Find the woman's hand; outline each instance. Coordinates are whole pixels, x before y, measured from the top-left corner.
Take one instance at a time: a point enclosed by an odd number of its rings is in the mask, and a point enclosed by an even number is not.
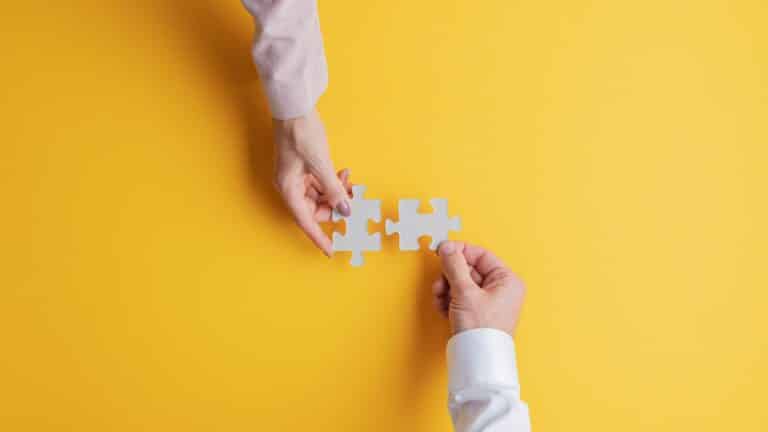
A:
[[[333,208],[346,217],[350,215],[349,199],[351,188],[348,168],[336,174],[330,158],[324,126],[316,110],[303,117],[286,120],[273,120],[273,130],[276,148],[275,184],[283,199],[291,211],[297,223],[312,241],[328,256],[332,256],[332,243],[322,230],[318,223],[330,220]]]

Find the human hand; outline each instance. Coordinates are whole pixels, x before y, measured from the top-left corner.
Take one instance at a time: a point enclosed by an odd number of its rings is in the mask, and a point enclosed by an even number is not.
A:
[[[441,260],[443,276],[432,285],[436,307],[449,318],[453,334],[476,328],[492,328],[504,331],[512,336],[517,325],[525,291],[524,283],[500,260],[491,253],[483,248],[458,242],[444,241],[437,250]]]
[[[333,208],[346,217],[350,215],[349,199],[351,191],[348,168],[336,174],[330,158],[324,126],[316,110],[303,117],[286,120],[273,119],[273,129],[276,151],[275,185],[300,227],[315,244],[319,248],[328,256],[332,256],[332,243],[319,226],[319,222],[324,222],[330,220]]]

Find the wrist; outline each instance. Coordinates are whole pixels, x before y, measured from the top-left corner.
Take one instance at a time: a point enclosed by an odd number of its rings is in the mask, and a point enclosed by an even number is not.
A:
[[[289,133],[296,130],[302,122],[303,117],[295,117],[297,118],[284,119],[280,119],[272,118],[273,128],[276,133]]]
[[[311,111],[303,115],[298,116],[289,118],[274,118],[272,119],[274,127],[282,129],[294,129],[301,126],[306,124],[310,121],[312,117],[318,116],[317,110],[313,109]]]
[[[480,317],[473,318],[469,318],[451,320],[452,337],[453,336],[466,332],[481,329],[490,329],[505,333],[512,337],[514,336],[514,325],[478,318]]]
[[[319,117],[314,109],[313,111],[303,116],[286,119],[281,119],[273,118],[273,132],[277,140],[278,145],[283,144],[295,145],[312,139],[322,133],[322,125],[319,121]]]

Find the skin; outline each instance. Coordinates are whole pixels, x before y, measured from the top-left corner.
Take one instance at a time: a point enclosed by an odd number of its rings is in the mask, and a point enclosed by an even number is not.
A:
[[[346,216],[350,214],[349,201],[351,194],[350,174],[348,169],[335,172],[330,156],[325,129],[317,111],[313,111],[306,116],[287,120],[273,120],[276,155],[275,185],[299,226],[314,243],[328,256],[332,255],[331,241],[322,230],[319,224],[330,220],[333,209]],[[435,304],[438,310],[449,318],[453,334],[476,328],[495,328],[513,335],[517,326],[525,292],[524,284],[505,264],[486,249],[459,242],[446,241],[441,244],[438,250],[441,260],[443,276],[432,285]]]
[[[316,110],[303,117],[285,120],[272,119],[276,153],[275,186],[300,227],[319,249],[328,256],[332,255],[332,242],[322,230],[319,224],[330,220],[333,208],[346,217],[350,214],[349,199],[351,195],[350,173],[347,168],[336,173],[331,160],[324,126]]]
[[[432,289],[435,305],[440,312],[449,318],[453,334],[477,328],[492,328],[502,330],[513,336],[518,323],[525,292],[524,283],[503,262],[486,249],[459,242],[446,241],[441,244],[438,250],[442,266],[442,277],[433,283]]]

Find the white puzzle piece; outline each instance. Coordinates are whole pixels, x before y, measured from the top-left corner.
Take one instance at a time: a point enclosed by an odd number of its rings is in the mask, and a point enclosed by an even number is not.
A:
[[[430,250],[436,250],[440,243],[448,239],[448,232],[460,230],[460,218],[448,216],[446,199],[431,199],[430,203],[434,211],[431,215],[418,213],[419,201],[414,199],[401,199],[398,204],[399,222],[393,222],[387,218],[385,226],[385,231],[388,236],[398,232],[400,250],[414,251],[419,249],[419,236],[431,236]]]
[[[332,216],[334,223],[344,219],[346,227],[344,236],[334,231],[332,237],[332,251],[352,251],[352,256],[350,263],[354,266],[360,266],[364,263],[362,251],[381,251],[381,238],[380,233],[368,234],[368,219],[380,222],[381,206],[381,200],[363,199],[366,187],[362,185],[352,185],[353,197],[350,202],[351,216],[345,217],[334,210]]]

